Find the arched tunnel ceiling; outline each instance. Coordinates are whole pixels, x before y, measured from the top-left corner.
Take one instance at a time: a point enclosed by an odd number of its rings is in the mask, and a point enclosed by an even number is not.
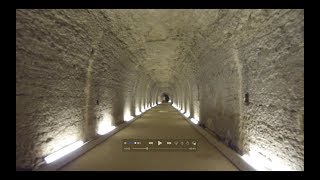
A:
[[[174,78],[181,70],[184,58],[188,53],[185,52],[190,45],[194,30],[201,34],[201,29],[204,29],[207,25],[204,18],[211,18],[211,23],[214,19],[213,16],[217,16],[219,10],[148,10],[104,10],[107,14],[111,13],[111,21],[123,26],[122,30],[117,30],[119,38],[123,40],[128,46],[129,49],[137,56],[136,63],[143,67],[153,80],[157,83],[159,87],[168,87],[174,82]],[[135,43],[131,43],[127,39],[131,39]]]

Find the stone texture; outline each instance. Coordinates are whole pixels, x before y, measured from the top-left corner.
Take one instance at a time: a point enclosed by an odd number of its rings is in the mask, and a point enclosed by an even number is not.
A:
[[[120,124],[123,120],[124,111],[128,110],[135,113],[129,103],[126,107],[124,102],[131,101],[137,101],[140,106],[151,103],[150,99],[144,102],[139,101],[144,98],[143,94],[147,97],[156,95],[147,92],[147,85],[152,86],[153,82],[142,67],[131,60],[134,56],[117,37],[111,29],[111,25],[98,11],[82,10],[16,10],[16,17],[16,89],[16,160],[17,168],[28,169],[37,167],[43,157],[79,139],[88,140],[95,137],[98,124],[105,117],[114,124]],[[138,93],[135,86],[141,87]]]
[[[303,10],[134,10],[16,10],[16,89],[16,163],[18,168],[34,168],[38,166],[42,158],[77,139],[90,139],[95,137],[98,123],[106,118],[114,124],[122,123],[123,115],[128,111],[132,114],[149,104],[159,101],[162,93],[167,93],[174,102],[191,116],[200,119],[200,124],[212,130],[222,141],[241,154],[255,149],[269,160],[278,159],[295,170],[304,170],[304,14]],[[243,100],[248,93],[248,104]]]

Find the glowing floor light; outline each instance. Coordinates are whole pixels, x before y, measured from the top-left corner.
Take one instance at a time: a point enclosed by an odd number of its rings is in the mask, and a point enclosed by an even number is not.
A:
[[[184,114],[186,117],[190,117],[190,113],[189,112],[185,112]]]
[[[124,121],[130,121],[135,117],[128,115],[130,116],[125,116],[124,119]]]
[[[139,116],[141,113],[139,109],[140,108],[136,108],[135,113],[136,116]]]
[[[246,154],[242,156],[243,159],[255,169],[259,171],[264,171],[268,170],[264,167],[263,163],[257,160],[255,160],[247,154]]]
[[[177,109],[179,108],[175,105],[177,104],[172,104],[172,106],[176,109]]]
[[[100,123],[98,129],[97,133],[100,135],[103,135],[115,129],[115,126],[111,126],[111,124],[105,121],[104,121]]]
[[[67,146],[67,147],[61,149],[52,154],[51,154],[44,158],[47,164],[48,164],[66,155],[67,154],[68,154],[82,146],[84,144],[83,141],[78,141],[74,143],[71,143],[73,144]]]
[[[247,154],[242,155],[242,159],[246,161],[249,164],[255,169],[258,171],[290,171],[294,170],[292,168],[287,166],[282,162],[276,158],[275,157],[270,160],[266,158],[259,153],[255,150],[249,150],[251,151]],[[255,149],[257,148],[252,148]]]
[[[198,124],[199,120],[197,120],[193,118],[191,118],[191,120],[194,124]]]

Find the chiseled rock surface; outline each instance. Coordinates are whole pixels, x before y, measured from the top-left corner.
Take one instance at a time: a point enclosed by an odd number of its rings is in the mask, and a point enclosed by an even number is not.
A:
[[[128,112],[133,113],[148,103],[155,102],[162,92],[169,94],[173,101],[193,117],[199,118],[201,124],[209,128],[229,146],[241,154],[254,150],[273,161],[277,161],[296,170],[304,170],[304,10],[127,10],[16,10],[16,138],[16,164],[19,169],[35,168],[40,165],[43,157],[78,139],[90,140],[96,136],[97,127],[100,121],[107,120],[116,125],[121,123],[124,115]],[[245,103],[245,93],[248,97]]]

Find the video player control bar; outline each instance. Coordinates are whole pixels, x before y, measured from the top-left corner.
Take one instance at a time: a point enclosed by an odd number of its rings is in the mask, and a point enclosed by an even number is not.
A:
[[[196,151],[198,146],[198,141],[194,139],[125,139],[123,140],[122,141],[122,147],[123,151],[173,151]]]

